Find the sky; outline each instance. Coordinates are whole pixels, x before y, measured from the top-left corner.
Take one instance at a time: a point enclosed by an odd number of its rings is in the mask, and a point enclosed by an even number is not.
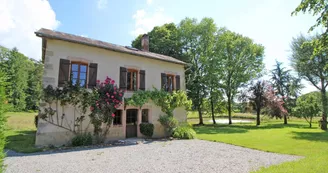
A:
[[[10,48],[17,47],[19,51],[32,58],[37,59],[41,59],[41,39],[35,36],[34,32],[42,27],[109,42],[125,46],[130,45],[132,41],[137,35],[145,33],[149,31],[155,26],[170,22],[178,23],[183,19],[187,17],[194,18],[200,20],[204,17],[212,17],[218,27],[225,27],[233,31],[244,35],[253,39],[255,43],[262,44],[265,48],[265,54],[264,61],[267,70],[272,69],[276,60],[283,62],[285,67],[289,68],[290,46],[292,38],[302,34],[309,34],[308,30],[315,22],[316,18],[308,14],[300,14],[297,16],[291,16],[291,12],[297,7],[301,0],[231,0],[227,1],[219,0],[178,0],[91,0],[0,0],[0,45]],[[301,93],[306,93],[316,89],[307,82],[303,81],[305,87]]]

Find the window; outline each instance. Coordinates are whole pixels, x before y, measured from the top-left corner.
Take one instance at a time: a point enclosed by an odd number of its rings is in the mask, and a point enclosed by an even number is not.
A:
[[[87,67],[88,67],[86,63],[76,62],[72,62],[71,65],[72,84],[74,85],[78,83],[79,83],[81,87],[86,87],[87,77]]]
[[[127,90],[130,91],[136,91],[137,89],[138,75],[137,77],[138,71],[133,69],[128,69],[127,72]]]
[[[113,125],[121,125],[122,123],[122,110],[118,110],[115,112],[115,116],[113,121]]]
[[[149,122],[148,115],[148,111],[149,113],[148,109],[143,109],[142,112],[142,123],[148,123]]]
[[[166,85],[166,91],[172,92],[174,89],[174,75],[167,74]]]

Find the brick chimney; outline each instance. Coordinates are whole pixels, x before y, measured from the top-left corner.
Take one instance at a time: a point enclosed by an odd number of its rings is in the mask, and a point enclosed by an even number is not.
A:
[[[141,42],[142,50],[145,51],[149,52],[149,36],[146,34],[144,34],[141,39]]]

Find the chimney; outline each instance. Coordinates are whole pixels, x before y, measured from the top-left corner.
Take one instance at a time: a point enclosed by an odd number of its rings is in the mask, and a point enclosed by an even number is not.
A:
[[[146,34],[144,34],[141,39],[141,42],[142,50],[145,51],[149,52],[149,36]]]

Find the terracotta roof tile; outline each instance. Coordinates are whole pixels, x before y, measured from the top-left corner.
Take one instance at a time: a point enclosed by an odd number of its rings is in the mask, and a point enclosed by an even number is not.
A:
[[[169,56],[154,53],[140,50],[139,49],[117,45],[102,41],[75,35],[56,31],[51,30],[42,28],[34,33],[38,36],[46,38],[55,39],[81,44],[96,47],[110,50],[118,52],[130,54],[143,57],[155,59],[163,61],[172,62],[172,63],[181,64],[185,65],[187,63],[184,62]]]

